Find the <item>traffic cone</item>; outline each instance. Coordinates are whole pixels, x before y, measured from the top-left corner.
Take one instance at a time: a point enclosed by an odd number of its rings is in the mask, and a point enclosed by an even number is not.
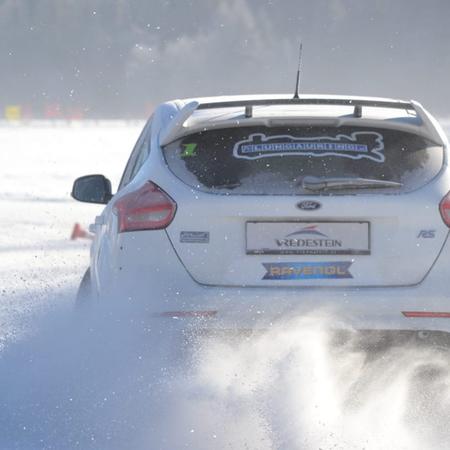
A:
[[[79,223],[75,223],[72,231],[70,239],[73,240],[80,238],[92,239],[94,237],[89,233],[83,229]]]

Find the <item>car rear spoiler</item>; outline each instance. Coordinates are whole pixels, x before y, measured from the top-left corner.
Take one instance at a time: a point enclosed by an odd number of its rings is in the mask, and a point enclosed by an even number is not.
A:
[[[407,109],[414,110],[414,105],[410,102],[400,101],[352,99],[337,99],[315,98],[304,98],[296,99],[293,98],[289,99],[264,99],[227,101],[223,102],[214,102],[199,104],[198,109],[211,109],[215,108],[259,106],[290,105],[324,105],[328,106],[333,105],[341,106],[368,107],[394,108],[399,109]]]
[[[237,100],[202,103],[195,101],[188,103],[178,112],[174,118],[162,132],[160,136],[160,145],[163,146],[169,144],[183,135],[186,134],[184,124],[197,110],[203,110],[225,108],[243,108],[244,117],[248,119],[253,118],[253,107],[260,106],[286,106],[297,105],[314,106],[318,105],[331,106],[348,106],[353,107],[353,118],[362,118],[362,107],[379,108],[400,109],[410,112],[415,113],[422,123],[419,127],[423,129],[421,134],[425,135],[436,144],[441,145],[445,144],[431,117],[418,102],[412,101],[401,101],[374,99],[375,100],[357,99],[350,99],[304,98],[296,99],[292,98],[280,99],[268,98],[270,99]],[[242,120],[239,125],[243,125]]]

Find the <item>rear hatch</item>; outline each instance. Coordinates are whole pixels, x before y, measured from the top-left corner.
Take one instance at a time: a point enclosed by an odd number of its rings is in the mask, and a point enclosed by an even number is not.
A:
[[[442,193],[435,183],[429,183],[441,172],[445,151],[422,137],[402,131],[381,128],[304,126],[298,127],[270,127],[254,126],[205,131],[186,136],[164,147],[163,152],[169,168],[181,181],[185,189],[177,189],[176,198],[178,209],[174,220],[166,231],[183,264],[197,282],[209,285],[242,286],[391,286],[417,284],[426,276],[443,245],[448,231],[440,216],[438,206]]]

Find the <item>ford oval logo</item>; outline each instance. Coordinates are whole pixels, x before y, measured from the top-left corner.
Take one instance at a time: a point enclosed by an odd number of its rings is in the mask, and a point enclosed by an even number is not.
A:
[[[316,210],[320,208],[321,208],[322,205],[319,202],[310,200],[305,200],[307,201],[304,201],[297,203],[297,207],[300,209],[305,210]]]

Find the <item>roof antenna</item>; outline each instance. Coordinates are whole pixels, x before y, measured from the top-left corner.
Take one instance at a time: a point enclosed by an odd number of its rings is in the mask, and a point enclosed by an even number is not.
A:
[[[295,92],[293,98],[294,99],[299,99],[299,90],[300,76],[300,72],[302,56],[302,42],[300,43],[299,52],[299,57],[297,73],[296,80]]]

